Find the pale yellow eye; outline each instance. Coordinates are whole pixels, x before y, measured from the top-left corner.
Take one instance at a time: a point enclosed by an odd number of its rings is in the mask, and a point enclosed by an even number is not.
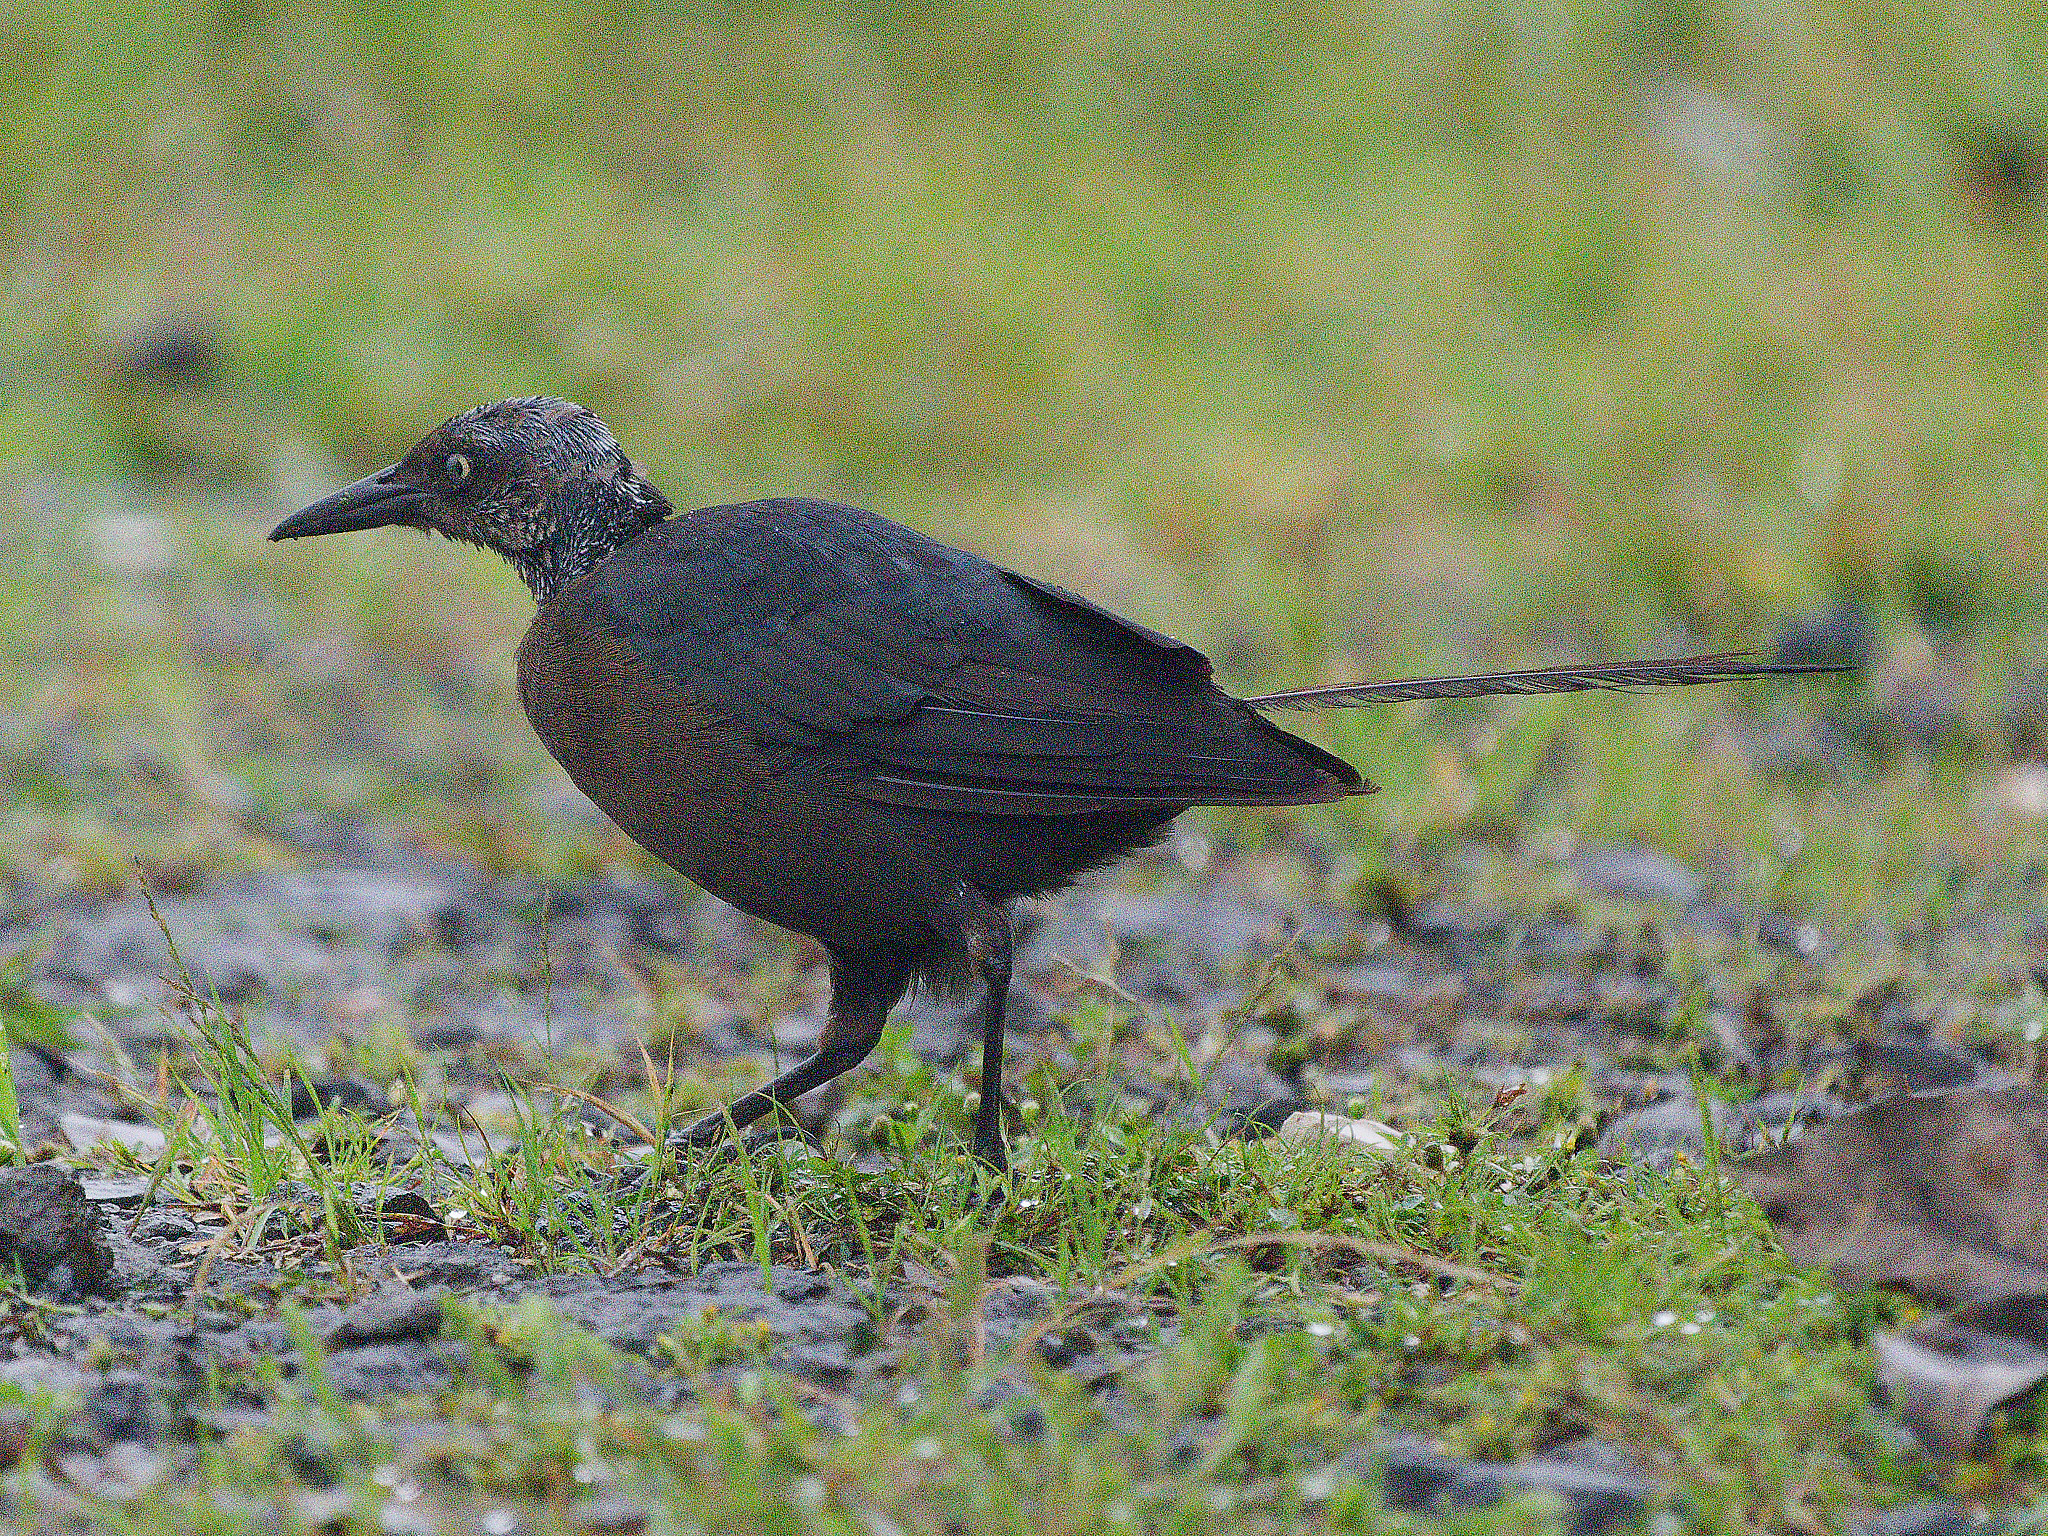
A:
[[[464,455],[457,453],[448,456],[445,465],[446,478],[451,484],[460,485],[468,481],[472,472],[471,460]]]

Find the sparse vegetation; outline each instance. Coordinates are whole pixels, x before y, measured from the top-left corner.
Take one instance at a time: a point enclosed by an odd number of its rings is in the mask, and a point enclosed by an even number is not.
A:
[[[526,599],[507,572],[394,537],[300,551],[260,543],[271,517],[477,399],[547,391],[596,407],[679,504],[793,491],[858,500],[1202,643],[1243,687],[1543,659],[1772,645],[1783,620],[1863,619],[1870,669],[1835,686],[1355,713],[1314,726],[1382,788],[1322,820],[1215,815],[1195,825],[1284,888],[1405,932],[1434,908],[1501,913],[1499,1032],[1523,1050],[1529,934],[1562,911],[1622,974],[1670,987],[1675,1005],[1589,1004],[1630,1022],[1627,1065],[1732,1102],[1846,1082],[1792,1071],[1871,1037],[1900,997],[1947,1042],[2032,1072],[2040,1036],[2047,817],[2040,204],[2048,147],[2042,29],[2016,11],[1570,4],[1416,8],[812,5],[792,2],[695,14],[45,6],[0,18],[0,547],[0,961],[110,893],[203,893],[228,876],[307,863],[305,828],[340,825],[548,882],[649,872],[622,836],[565,808],[509,682]],[[1348,1457],[1397,1433],[1510,1460],[1593,1434],[1638,1458],[1699,1530],[1809,1532],[1921,1497],[2039,1510],[2048,1492],[2039,1402],[2003,1414],[1973,1459],[1929,1462],[1872,1401],[1867,1335],[1908,1308],[1797,1274],[1711,1158],[1652,1172],[1596,1150],[1614,1105],[1570,1069],[1516,1092],[1387,1071],[1354,1104],[1409,1133],[1396,1154],[1218,1138],[1103,1089],[1128,1055],[1198,1078],[1245,1022],[1118,996],[1112,969],[1062,996],[1062,1061],[1024,1070],[1014,1193],[994,1209],[960,1142],[977,1082],[921,1059],[897,1024],[816,1156],[782,1144],[680,1172],[635,1149],[754,1070],[695,1049],[712,983],[647,961],[644,1052],[508,1056],[492,1108],[460,1113],[403,997],[308,1047],[258,1038],[188,977],[185,1042],[129,1063],[121,1104],[148,1102],[162,1145],[95,1156],[197,1224],[208,1266],[258,1258],[291,1276],[251,1309],[350,1296],[365,1246],[422,1222],[498,1244],[521,1276],[724,1263],[826,1269],[914,1345],[895,1392],[845,1399],[770,1364],[753,1320],[691,1310],[644,1365],[534,1299],[453,1298],[442,1326],[453,1384],[370,1405],[324,1388],[321,1342],[303,1319],[260,1422],[194,1381],[195,1448],[175,1478],[64,1470],[71,1398],[0,1381],[0,1439],[26,1519],[61,1529],[74,1506],[133,1530],[374,1527],[400,1509],[447,1529],[582,1529],[593,1494],[641,1501],[662,1531],[1404,1529]],[[1664,850],[1737,917],[1726,941],[1574,884],[1567,855],[1594,842]],[[1369,1006],[1317,990],[1281,951],[1236,984],[1283,1065],[1370,1034]],[[45,1008],[15,967],[0,970],[0,1023],[15,1042],[72,1051],[98,1027]],[[771,1024],[807,959],[766,939],[736,1012]],[[388,1090],[386,1105],[293,1113],[293,1090],[341,1064]],[[1140,1363],[1095,1395],[1051,1363],[1089,1328]],[[0,1295],[0,1333],[46,1341],[55,1302]],[[1042,1309],[987,1349],[990,1297],[1042,1286]],[[1740,1029],[1803,1047],[1744,1067],[1726,1044],[1731,999]],[[0,1056],[0,1162],[20,1147],[22,1110]],[[1532,1505],[1457,1515],[1455,1530],[1524,1531]],[[685,1384],[667,1401],[618,1387],[644,1368]]]

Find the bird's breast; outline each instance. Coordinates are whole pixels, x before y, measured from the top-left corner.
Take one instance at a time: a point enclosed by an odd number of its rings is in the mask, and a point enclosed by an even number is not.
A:
[[[683,682],[650,675],[622,640],[598,627],[563,623],[560,610],[544,605],[519,649],[518,680],[522,703],[537,734],[578,787],[638,842],[685,873],[695,874],[705,864],[706,850],[724,845],[734,824],[745,819],[765,765],[749,737],[703,703]]]

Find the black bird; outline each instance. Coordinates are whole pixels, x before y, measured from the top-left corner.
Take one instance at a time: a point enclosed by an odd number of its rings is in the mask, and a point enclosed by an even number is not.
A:
[[[983,1063],[974,1148],[995,1169],[1006,1165],[1000,1118],[1004,1005],[1012,966],[1008,901],[1065,886],[1083,871],[1154,841],[1175,814],[1195,804],[1302,805],[1372,790],[1344,760],[1267,722],[1261,709],[1699,683],[1827,668],[1752,664],[1726,656],[1315,688],[1238,700],[1219,690],[1201,653],[1067,593],[858,509],[812,500],[776,499],[677,514],[590,411],[560,400],[529,397],[477,408],[439,426],[396,464],[312,504],[272,530],[278,540],[397,525],[430,530],[500,553],[520,572],[539,604],[518,656],[519,693],[534,728],[577,785],[642,846],[736,907],[818,939],[831,958],[830,1018],[814,1055],[683,1134],[701,1146],[855,1067],[872,1051],[891,1008],[914,981],[952,990],[982,982]]]

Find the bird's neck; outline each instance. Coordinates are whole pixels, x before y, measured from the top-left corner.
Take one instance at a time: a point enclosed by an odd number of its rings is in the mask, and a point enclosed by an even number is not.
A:
[[[575,488],[575,504],[555,520],[553,536],[537,546],[509,552],[506,556],[541,604],[652,525],[672,515],[672,507],[655,487],[630,470],[614,479],[586,482]]]

